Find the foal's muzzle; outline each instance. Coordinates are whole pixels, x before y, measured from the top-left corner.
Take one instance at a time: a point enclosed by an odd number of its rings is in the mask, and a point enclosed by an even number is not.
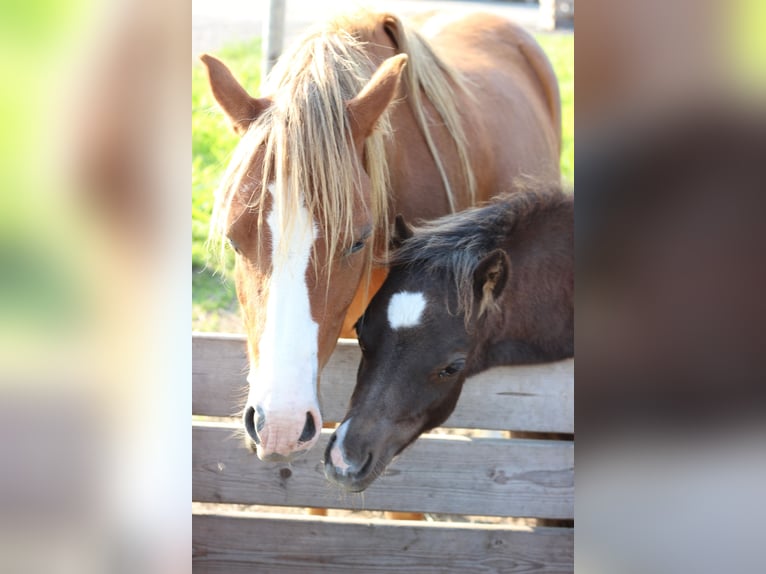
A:
[[[324,460],[324,469],[326,478],[349,491],[356,492],[363,491],[370,483],[369,477],[374,457],[372,452],[367,452],[358,457],[348,458],[341,445],[337,444],[337,431],[331,437],[325,451]]]

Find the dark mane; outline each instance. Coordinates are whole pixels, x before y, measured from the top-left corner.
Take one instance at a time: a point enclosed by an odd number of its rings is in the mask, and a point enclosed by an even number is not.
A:
[[[563,192],[559,186],[540,187],[499,196],[485,205],[473,208],[426,223],[413,229],[414,235],[391,253],[389,263],[393,266],[414,266],[441,280],[450,280],[455,283],[458,295],[458,312],[465,311],[468,317],[472,309],[472,283],[474,271],[482,258],[494,249],[506,247],[511,237],[553,212],[571,204],[572,196]]]

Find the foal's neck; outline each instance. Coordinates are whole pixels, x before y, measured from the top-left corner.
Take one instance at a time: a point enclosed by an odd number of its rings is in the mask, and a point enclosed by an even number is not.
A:
[[[505,289],[499,300],[499,310],[487,317],[484,324],[477,329],[481,357],[484,368],[499,365],[545,362],[573,356],[573,334],[574,258],[573,235],[573,201],[568,198],[561,203],[533,215],[526,221],[520,222],[500,247],[506,250],[511,262],[509,278]]]

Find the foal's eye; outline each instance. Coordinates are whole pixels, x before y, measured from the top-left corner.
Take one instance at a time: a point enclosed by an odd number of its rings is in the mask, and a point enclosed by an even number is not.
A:
[[[240,254],[240,250],[238,244],[231,239],[228,239],[229,244],[232,248],[237,254]]]
[[[439,377],[443,379],[453,376],[463,370],[465,363],[465,359],[458,359],[445,368],[439,372]]]

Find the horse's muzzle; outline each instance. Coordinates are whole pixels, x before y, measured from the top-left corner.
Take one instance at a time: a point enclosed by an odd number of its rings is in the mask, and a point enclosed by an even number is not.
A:
[[[243,423],[249,439],[255,444],[258,457],[264,461],[288,461],[308,451],[315,443],[318,438],[318,429],[321,423],[319,412],[305,411],[305,419],[301,420],[302,425],[292,416],[287,417],[275,415],[273,418],[267,415],[261,406],[248,406],[243,414]]]

